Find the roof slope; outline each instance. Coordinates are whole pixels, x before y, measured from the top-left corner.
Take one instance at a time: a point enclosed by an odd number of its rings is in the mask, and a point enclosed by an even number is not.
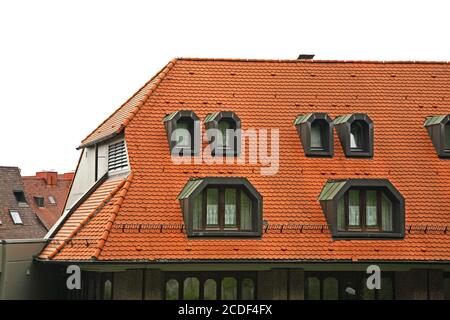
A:
[[[18,167],[0,167],[0,239],[25,239],[40,238],[44,236],[46,232],[46,229],[33,210],[31,205],[33,202],[33,198],[27,195],[23,181]],[[13,191],[23,191],[27,201],[27,206],[19,205],[14,195]],[[10,215],[10,210],[18,211],[23,224],[14,224]]]
[[[129,99],[92,132],[82,141],[81,147],[90,145],[96,142],[110,137],[121,132],[134,115],[139,111],[139,109],[151,93],[155,90],[162,79],[169,70],[173,64],[173,62],[169,62],[169,64],[164,68],[141,88]]]
[[[68,254],[83,256],[83,259],[88,259],[97,258],[100,254],[114,222],[115,217],[123,201],[132,178],[132,174],[125,179],[117,176],[109,179],[104,182],[77,208],[70,215],[41,253],[39,258],[63,258]],[[78,248],[75,244],[83,243],[82,249]]]
[[[450,169],[448,160],[438,159],[423,123],[426,117],[435,114],[446,114],[450,112],[450,67],[448,63],[299,61],[281,61],[178,59],[153,93],[147,98],[125,130],[129,156],[134,178],[115,220],[114,224],[98,260],[176,260],[235,259],[344,260],[450,260],[450,233],[446,230],[450,224]],[[170,157],[162,118],[176,110],[192,110],[203,120],[207,114],[223,110],[232,110],[241,118],[242,129],[255,128],[279,129],[280,141],[279,173],[269,176],[260,175],[260,169],[268,165],[173,164]],[[264,197],[263,219],[268,221],[269,227],[264,230],[262,239],[187,239],[182,227],[182,214],[177,197],[190,178],[207,176],[229,176],[246,177]],[[325,217],[317,199],[327,181],[349,178],[388,178],[406,199],[406,235],[404,240],[333,240],[327,227]],[[326,111],[332,118],[351,113],[367,113],[374,122],[374,157],[370,159],[346,158],[335,134],[335,156],[331,158],[305,158],[293,121],[298,115]],[[67,255],[56,256],[56,259],[78,260],[86,259],[88,255],[67,250]],[[74,250],[84,250],[85,243],[72,243]]]

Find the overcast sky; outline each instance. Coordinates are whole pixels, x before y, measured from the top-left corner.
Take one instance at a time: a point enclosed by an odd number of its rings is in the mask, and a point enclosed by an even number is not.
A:
[[[317,59],[376,60],[450,60],[450,27],[449,8],[444,1],[311,1],[197,1],[46,1],[0,0],[0,165],[19,166],[26,176],[40,170],[70,171],[75,169],[79,154],[75,149],[82,139],[170,60],[175,57],[200,57],[294,59],[301,53],[315,53]]]

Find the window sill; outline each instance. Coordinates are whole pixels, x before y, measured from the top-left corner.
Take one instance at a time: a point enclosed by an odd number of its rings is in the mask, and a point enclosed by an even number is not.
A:
[[[339,240],[358,239],[362,240],[367,239],[367,240],[382,239],[404,239],[404,234],[400,232],[388,232],[366,231],[360,231],[354,230],[356,231],[339,231],[333,234],[333,239]]]
[[[204,231],[193,231],[189,233],[188,232],[188,237],[193,237],[191,238],[200,237],[215,237],[213,238],[220,237],[229,238],[233,237],[237,238],[242,237],[252,237],[256,238],[257,237],[261,237],[261,233],[253,231],[242,231],[232,230],[226,231],[228,230],[214,231],[210,230],[206,230]]]

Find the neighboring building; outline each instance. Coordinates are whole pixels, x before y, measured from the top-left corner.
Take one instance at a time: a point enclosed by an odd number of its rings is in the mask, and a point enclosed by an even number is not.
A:
[[[36,176],[22,177],[18,167],[0,167],[0,300],[7,299],[32,299],[49,297],[52,293],[46,293],[47,283],[53,281],[46,278],[47,270],[39,270],[39,266],[33,263],[33,257],[38,254],[46,243],[44,236],[62,214],[65,203],[73,177],[73,173],[57,174],[57,172],[38,172]]]
[[[32,203],[26,193],[25,186],[21,176],[19,168],[15,167],[0,167],[0,239],[31,239],[42,238],[46,235],[47,230],[33,210]]]
[[[74,173],[69,173],[59,174],[56,172],[47,171],[43,172],[37,172],[35,176],[24,176],[23,179],[26,194],[29,200],[29,204],[47,230],[51,228],[61,216],[63,212],[65,204],[74,175]]]
[[[172,61],[86,138],[80,146],[82,152],[63,217],[48,234],[49,242],[36,261],[59,276],[70,263],[82,267],[82,290],[65,291],[68,298],[98,299],[442,299],[450,297],[450,64],[442,62],[356,62],[297,60],[291,61],[192,59],[181,58]],[[191,148],[211,127],[229,133],[226,129],[257,129],[279,130],[279,167],[270,175],[261,174],[269,165],[259,153],[258,162],[216,164],[200,160],[199,154],[208,158],[212,152],[205,150],[206,142]],[[213,153],[219,160],[225,154],[241,160],[256,148],[245,143],[233,145],[227,135]],[[366,268],[374,264],[381,268],[381,290],[369,290],[365,284]],[[171,151],[199,160],[189,164],[174,164]],[[64,278],[55,278],[58,288],[64,287]],[[170,140],[176,128],[186,129],[175,132],[176,144]],[[271,153],[276,154],[277,147],[271,146]]]

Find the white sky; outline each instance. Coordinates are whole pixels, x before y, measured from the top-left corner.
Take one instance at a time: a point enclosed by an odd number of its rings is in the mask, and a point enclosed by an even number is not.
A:
[[[231,1],[79,1],[41,1],[0,0],[0,165],[20,166],[23,174],[32,174],[36,171],[54,169],[62,172],[75,169],[79,154],[75,149],[81,140],[171,59],[175,57],[212,57],[294,59],[301,53],[316,53],[316,59],[409,60],[450,60],[450,6],[443,1],[343,1]]]

